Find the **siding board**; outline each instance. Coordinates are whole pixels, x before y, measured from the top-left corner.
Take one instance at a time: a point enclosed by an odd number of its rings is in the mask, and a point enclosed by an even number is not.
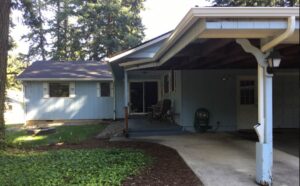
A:
[[[75,88],[76,96],[67,98],[43,98],[43,82],[31,82],[26,85],[25,89],[26,99],[27,100],[26,105],[26,120],[58,120],[81,119],[109,119],[113,118],[113,97],[97,97],[96,86],[97,82],[75,82]]]

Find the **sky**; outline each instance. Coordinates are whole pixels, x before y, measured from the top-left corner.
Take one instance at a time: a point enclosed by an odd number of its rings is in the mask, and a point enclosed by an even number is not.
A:
[[[144,40],[148,40],[155,37],[174,29],[181,20],[189,10],[191,8],[197,5],[200,7],[209,6],[210,2],[207,0],[146,0],[145,5],[145,10],[141,12],[142,21],[145,27],[145,36]],[[22,26],[21,13],[17,11],[13,11],[12,16],[13,22],[17,25],[11,30],[11,34],[16,42],[17,46],[11,53],[11,55],[21,53],[27,53],[28,49],[28,44],[25,40],[21,40],[21,36],[29,30],[23,25]]]

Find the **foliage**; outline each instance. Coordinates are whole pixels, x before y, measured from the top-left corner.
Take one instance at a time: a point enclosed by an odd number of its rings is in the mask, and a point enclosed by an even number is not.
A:
[[[29,47],[29,51],[27,55],[26,55],[22,57],[28,61],[29,61],[33,60],[35,56],[39,56],[45,61],[48,55],[48,52],[46,48],[48,45],[46,38],[47,31],[45,28],[45,23],[46,23],[43,10],[45,9],[46,5],[46,1],[40,0],[22,0],[21,2],[23,13],[24,20],[24,24],[27,25],[30,30],[30,32],[22,37],[25,39],[30,43]]]
[[[287,7],[294,6],[299,6],[299,0],[213,0],[213,6],[222,6],[226,7],[230,6],[263,6],[261,7],[270,6],[278,6],[282,7],[289,6]]]
[[[135,150],[105,149],[83,149],[81,150],[56,150],[45,152],[24,151],[16,150],[0,151],[0,162],[1,166],[0,173],[0,182],[2,186],[33,185],[41,185],[45,186],[54,185],[121,185],[121,182],[129,176],[137,174],[140,169],[152,162],[150,158],[140,151]]]
[[[56,133],[42,136],[34,136],[27,134],[25,130],[8,130],[6,133],[6,142],[8,146],[15,147],[31,147],[60,143],[78,143],[94,136],[102,131],[106,126],[107,125],[101,124],[97,125],[92,125],[70,126],[60,126],[56,127]]]
[[[10,56],[8,57],[7,72],[7,84],[6,89],[16,89],[20,90],[21,88],[21,82],[16,80],[16,76],[23,71],[26,65],[18,59],[14,58]]]
[[[27,56],[29,60],[44,58],[56,60],[98,60],[115,52],[132,47],[140,43],[144,36],[144,27],[141,20],[140,12],[143,8],[143,4],[144,0],[57,0],[49,0],[41,2],[41,0],[23,0],[24,22],[32,31],[28,34],[24,35],[32,44]],[[48,14],[54,16],[43,16],[43,14]]]

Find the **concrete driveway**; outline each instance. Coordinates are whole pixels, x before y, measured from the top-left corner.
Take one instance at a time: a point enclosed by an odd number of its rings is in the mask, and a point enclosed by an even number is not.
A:
[[[159,143],[176,149],[186,162],[206,186],[216,186],[220,185],[225,186],[250,186],[257,185],[255,182],[255,142],[227,133],[207,133],[205,134],[192,134],[172,136],[162,136],[140,137],[136,139],[149,141]],[[299,186],[299,158],[291,153],[287,153],[282,150],[274,149],[273,185],[277,186]],[[297,146],[293,148],[299,148]]]

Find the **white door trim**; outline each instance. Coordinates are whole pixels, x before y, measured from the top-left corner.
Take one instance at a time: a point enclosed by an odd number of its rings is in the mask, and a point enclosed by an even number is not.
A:
[[[237,76],[236,83],[236,102],[236,124],[237,130],[242,129],[244,129],[243,128],[239,122],[240,112],[241,114],[240,109],[241,106],[240,101],[240,81],[245,80],[254,80],[255,83],[254,88],[254,105],[252,106],[256,107],[252,109],[258,109],[258,105],[257,88],[257,77],[254,75],[244,75],[246,76],[240,75],[242,76]],[[256,120],[253,124],[253,126],[254,126],[257,121]],[[258,111],[256,110],[257,111],[253,114],[257,114]],[[250,127],[249,129],[251,129]]]

